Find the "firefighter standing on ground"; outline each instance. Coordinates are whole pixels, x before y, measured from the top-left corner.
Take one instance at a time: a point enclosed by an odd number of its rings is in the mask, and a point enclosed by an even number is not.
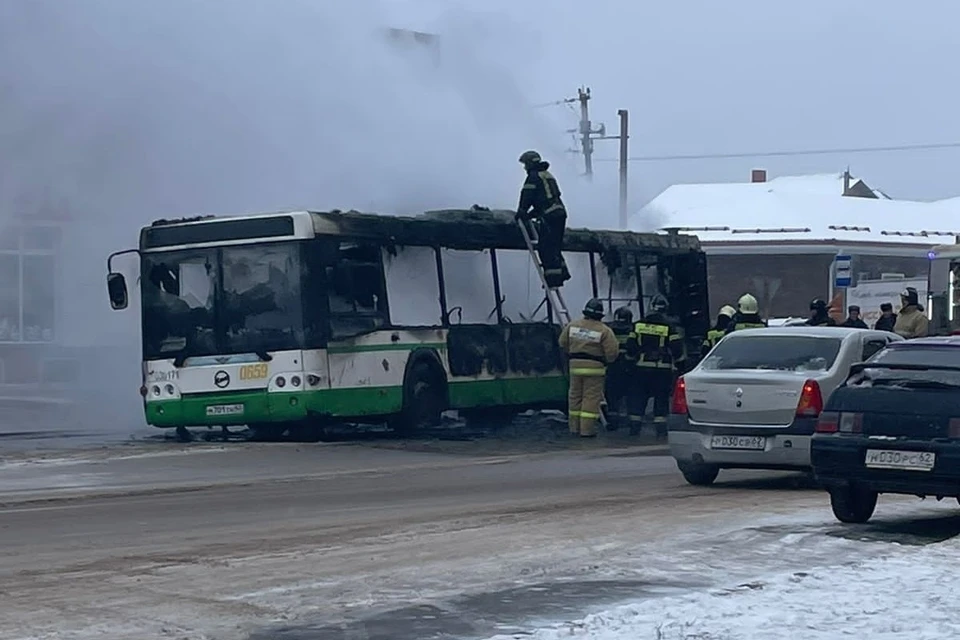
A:
[[[738,309],[727,329],[728,334],[740,329],[763,328],[767,327],[767,322],[760,317],[759,312],[759,306],[755,297],[748,293],[741,296],[738,301]]]
[[[912,287],[907,287],[901,294],[901,307],[894,328],[894,332],[907,339],[928,336],[928,319],[923,311],[923,307],[919,303],[919,296],[917,290]]]
[[[631,397],[635,403],[630,410],[631,415],[644,416],[650,396],[654,398],[654,424],[658,438],[666,437],[666,424],[675,372],[682,366],[686,356],[686,350],[682,328],[677,320],[667,315],[668,301],[658,293],[651,302],[650,313],[634,325],[634,330],[627,342],[627,351],[637,367],[637,390]]]
[[[702,344],[701,352],[701,356],[705,357],[726,333],[737,311],[731,305],[725,305],[719,311],[715,325],[707,333],[707,335]]]
[[[571,277],[562,255],[562,248],[567,216],[557,181],[549,171],[549,163],[544,161],[538,152],[530,150],[523,153],[519,158],[519,162],[523,164],[527,174],[526,179],[522,187],[516,219],[523,222],[536,221],[539,240],[537,249],[544,272],[548,287],[559,287]]]
[[[810,316],[805,324],[809,326],[837,326],[836,322],[828,313],[828,306],[824,300],[817,298],[810,302]]]
[[[619,351],[617,339],[610,327],[602,322],[604,311],[602,301],[592,298],[584,307],[582,319],[571,322],[563,329],[559,338],[559,345],[569,359],[569,376],[570,382],[568,400],[569,429],[571,434],[586,437],[595,437],[604,395],[606,368],[617,359]]]
[[[636,391],[636,368],[626,352],[626,342],[633,329],[633,312],[627,307],[619,307],[614,314],[614,321],[608,324],[617,338],[619,350],[618,358],[608,370],[606,378],[606,398],[609,406],[612,410],[613,419],[607,427],[612,430],[616,429],[634,420],[642,420],[642,416],[635,417],[630,413],[628,401],[631,394]]]

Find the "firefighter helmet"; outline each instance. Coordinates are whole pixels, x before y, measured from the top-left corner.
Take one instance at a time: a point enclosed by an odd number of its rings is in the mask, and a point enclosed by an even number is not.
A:
[[[633,315],[632,310],[628,307],[624,306],[617,309],[614,314],[614,320],[620,322],[632,323],[633,319]]]
[[[718,316],[724,316],[729,318],[733,318],[736,313],[736,311],[732,306],[728,305],[724,305],[719,311]]]
[[[917,290],[913,287],[907,287],[900,293],[902,304],[902,306],[913,305],[919,305],[919,295]]]
[[[740,312],[746,314],[754,314],[758,313],[759,309],[758,303],[755,297],[748,293],[740,297],[738,301],[738,307]]]
[[[650,305],[650,309],[654,312],[665,312],[669,308],[669,304],[666,298],[660,294],[656,294],[652,299]]]
[[[585,305],[583,311],[583,315],[587,318],[597,320],[601,320],[604,315],[604,308],[601,300],[592,297]]]
[[[523,164],[527,166],[537,164],[542,162],[542,158],[540,154],[536,151],[532,150],[528,150],[521,154],[518,161]]]

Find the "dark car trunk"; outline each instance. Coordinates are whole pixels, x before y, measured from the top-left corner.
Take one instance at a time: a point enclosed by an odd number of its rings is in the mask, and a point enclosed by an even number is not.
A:
[[[884,385],[871,387],[839,387],[829,401],[829,410],[847,413],[861,413],[861,433],[868,436],[884,436],[901,438],[928,439],[949,437],[950,418],[960,418],[960,389],[928,389]]]

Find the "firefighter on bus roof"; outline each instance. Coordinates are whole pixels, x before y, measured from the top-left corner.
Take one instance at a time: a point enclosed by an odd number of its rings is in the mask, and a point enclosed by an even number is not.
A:
[[[519,161],[525,168],[527,176],[521,190],[516,219],[525,223],[532,221],[537,225],[537,232],[539,239],[537,250],[544,272],[548,288],[560,287],[571,277],[562,254],[562,248],[567,216],[560,189],[555,178],[548,170],[550,165],[544,161],[538,152],[530,150],[525,152],[519,157]]]
[[[649,313],[634,325],[634,329],[627,342],[627,353],[634,359],[639,378],[637,392],[632,395],[635,404],[629,413],[644,416],[650,396],[654,401],[654,426],[658,439],[667,436],[667,417],[675,373],[681,370],[686,354],[684,331],[678,320],[668,315],[669,304],[663,295],[656,294],[651,301]]]
[[[573,321],[564,327],[559,338],[559,345],[569,359],[569,385],[568,404],[569,430],[571,434],[583,437],[593,437],[597,435],[597,426],[604,397],[606,367],[617,359],[619,352],[617,339],[610,327],[603,323],[604,310],[602,302],[597,299],[591,299],[585,305],[582,319]]]

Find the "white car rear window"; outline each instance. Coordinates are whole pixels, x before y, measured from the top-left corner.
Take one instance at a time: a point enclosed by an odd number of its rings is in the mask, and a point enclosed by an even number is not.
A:
[[[785,336],[767,335],[739,336],[733,334],[720,343],[700,365],[702,369],[709,370],[742,369],[790,371],[826,371],[834,364],[841,348],[842,340],[838,338],[807,336]]]

